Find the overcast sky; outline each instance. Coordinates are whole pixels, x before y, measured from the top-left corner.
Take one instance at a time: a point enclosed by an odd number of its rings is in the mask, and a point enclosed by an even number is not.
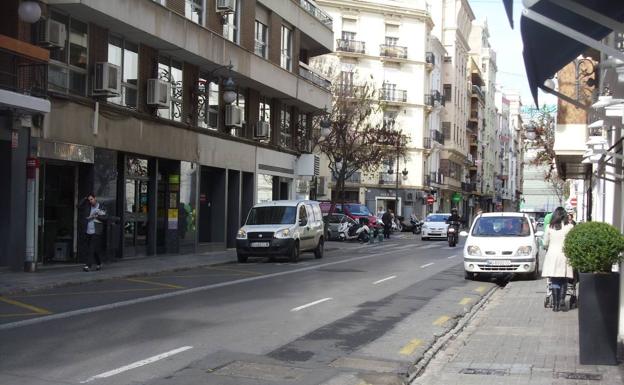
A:
[[[503,90],[519,90],[524,105],[534,105],[528,85],[522,54],[522,42],[520,34],[520,19],[522,4],[522,0],[514,0],[514,23],[515,29],[512,30],[506,15],[502,0],[469,0],[477,21],[487,20],[490,34],[490,43],[497,53],[497,64],[498,68],[497,79],[497,88]],[[540,91],[539,99],[540,105],[546,103],[550,104],[555,102],[555,98]]]

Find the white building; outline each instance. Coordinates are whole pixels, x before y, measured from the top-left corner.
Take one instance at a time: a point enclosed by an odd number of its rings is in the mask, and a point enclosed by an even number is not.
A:
[[[424,212],[425,176],[429,171],[425,166],[426,156],[429,152],[430,115],[436,102],[429,95],[434,91],[439,91],[439,78],[430,74],[436,66],[428,63],[427,55],[433,23],[424,0],[401,1],[379,0],[320,0],[316,2],[334,19],[335,51],[332,55],[340,73],[339,82],[349,87],[356,86],[366,81],[375,83],[384,116],[378,116],[380,120],[409,136],[408,157],[399,159],[399,171],[408,171],[406,176],[399,172],[398,211],[400,215],[408,216],[414,211],[420,215]],[[356,174],[348,181],[346,199],[364,201],[372,211],[391,209],[396,209],[397,160],[390,156],[385,165],[372,175]],[[388,173],[389,168],[393,170],[392,174]]]

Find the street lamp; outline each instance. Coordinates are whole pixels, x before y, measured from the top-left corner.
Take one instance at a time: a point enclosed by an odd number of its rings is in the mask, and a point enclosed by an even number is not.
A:
[[[31,23],[31,24],[36,22],[40,19],[41,15],[41,8],[37,1],[22,1],[19,6],[18,11],[18,15],[21,20],[27,23]]]
[[[399,214],[399,167],[400,153],[401,137],[402,136],[398,135],[396,141],[396,166],[395,189],[395,207],[396,214],[397,218]],[[404,179],[406,179],[409,172],[405,166],[401,173]],[[387,171],[391,176],[394,172],[394,171],[391,166]]]

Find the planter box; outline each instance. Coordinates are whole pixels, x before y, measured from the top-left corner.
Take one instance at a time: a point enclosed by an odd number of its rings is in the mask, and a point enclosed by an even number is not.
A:
[[[619,273],[605,274],[580,273],[579,294],[579,351],[580,363],[586,365],[617,365],[617,343],[619,300]]]

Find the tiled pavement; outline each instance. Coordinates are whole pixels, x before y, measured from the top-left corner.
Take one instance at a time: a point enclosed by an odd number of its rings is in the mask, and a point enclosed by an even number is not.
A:
[[[578,355],[578,310],[557,313],[543,307],[545,292],[545,280],[534,281],[514,281],[494,294],[490,300],[469,324],[464,331],[433,359],[423,374],[412,383],[420,385],[439,384],[450,385],[524,384],[535,385],[558,384],[596,384],[619,385],[624,384],[624,365],[614,366],[598,366],[580,365]]]

